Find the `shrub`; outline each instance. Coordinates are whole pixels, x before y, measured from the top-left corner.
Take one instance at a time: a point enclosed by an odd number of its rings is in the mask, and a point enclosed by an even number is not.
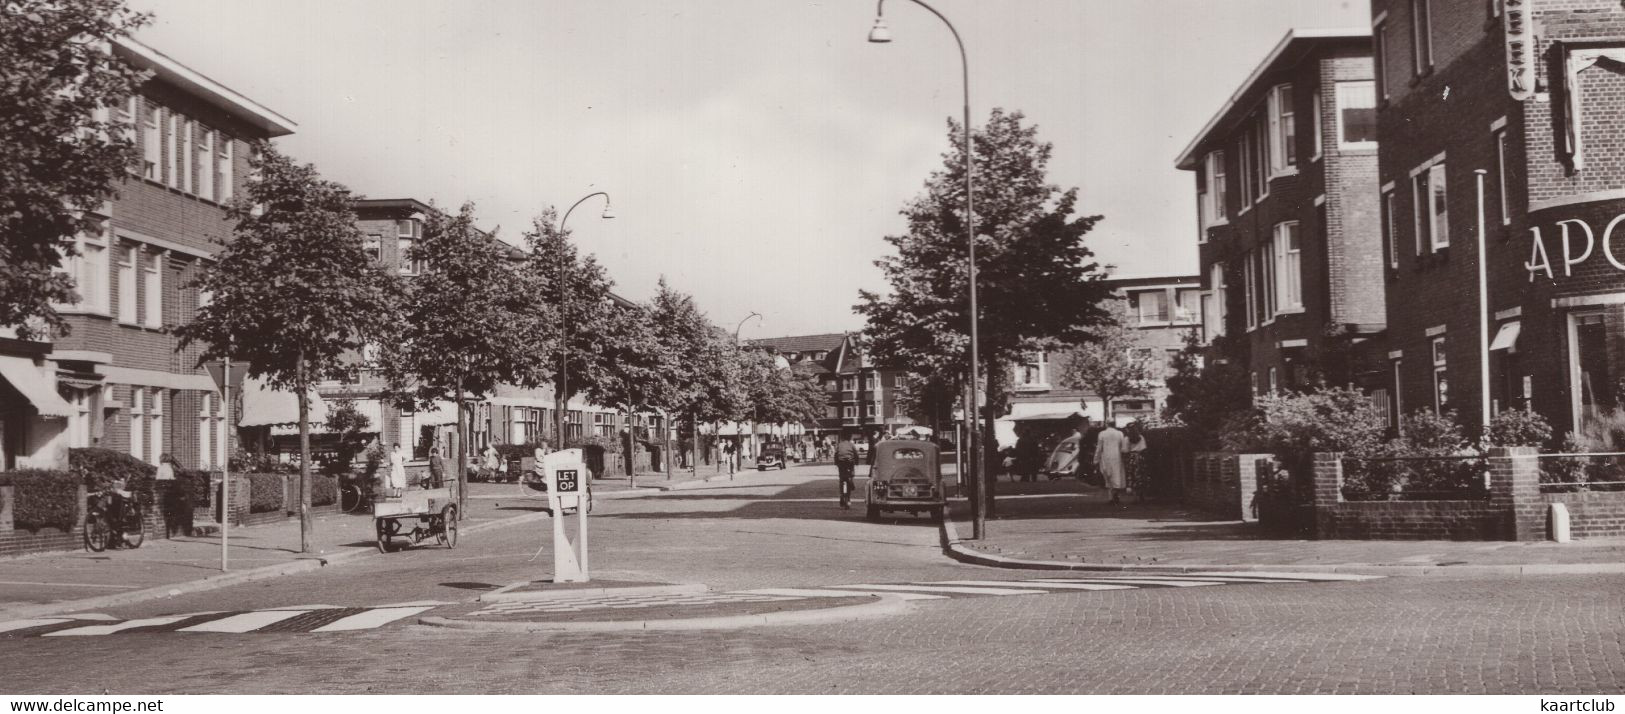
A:
[[[312,480],[311,497],[312,506],[324,506],[336,503],[338,496],[338,484],[336,478],[320,476],[313,476]]]
[[[262,513],[279,511],[284,508],[283,487],[285,475],[281,474],[250,473],[245,476],[249,483],[250,503],[249,513]]]
[[[232,473],[284,474],[297,473],[300,469],[295,465],[282,462],[273,456],[264,454],[257,454],[240,449],[230,458],[229,466]]]
[[[1542,447],[1551,441],[1553,433],[1551,426],[1541,415],[1532,411],[1508,409],[1502,411],[1493,418],[1488,428],[1487,439],[1490,446],[1503,447],[1517,447],[1521,446]]]
[[[14,526],[19,529],[33,531],[49,527],[69,531],[77,526],[79,486],[83,477],[71,471],[35,469],[23,469],[0,475],[0,485],[13,485],[15,502],[13,506]]]
[[[211,490],[212,481],[218,472],[214,472],[203,470],[177,470],[175,475],[177,482],[185,485],[189,492],[194,504],[207,504],[212,499]]]
[[[156,468],[126,453],[104,448],[75,448],[69,450],[69,468],[92,493],[103,490],[116,481],[124,481],[126,489],[142,495],[146,503],[151,504],[152,478],[156,473]]]

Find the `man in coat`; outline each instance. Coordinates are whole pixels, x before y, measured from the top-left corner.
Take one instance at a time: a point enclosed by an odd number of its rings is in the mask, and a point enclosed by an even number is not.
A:
[[[1108,421],[1105,428],[1097,435],[1094,462],[1102,477],[1105,487],[1111,491],[1111,504],[1120,505],[1121,494],[1126,485],[1126,477],[1123,457],[1126,445],[1126,436]]]
[[[858,451],[850,436],[843,435],[834,448],[834,459],[838,472],[840,491],[840,504],[842,509],[849,509],[851,493],[854,489],[855,467],[858,460]]]

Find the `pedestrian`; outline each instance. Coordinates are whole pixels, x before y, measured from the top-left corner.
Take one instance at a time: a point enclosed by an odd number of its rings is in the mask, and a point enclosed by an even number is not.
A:
[[[483,459],[483,468],[494,475],[499,471],[500,459],[497,451],[493,443],[488,443],[482,453]]]
[[[728,441],[723,448],[723,454],[724,458],[727,462],[730,475],[734,474],[737,470],[738,465],[737,460],[737,445],[732,441]]]
[[[1093,461],[1102,478],[1104,487],[1111,491],[1111,504],[1121,505],[1121,493],[1126,487],[1123,458],[1126,440],[1124,434],[1108,421],[1105,428],[1097,435]]]
[[[1038,472],[1043,466],[1044,454],[1037,428],[1023,423],[1016,423],[1017,440],[1014,449],[1014,470],[1020,481],[1027,482],[1036,481]]]
[[[390,490],[390,496],[398,498],[406,486],[406,472],[405,467],[406,459],[399,442],[394,442],[390,457],[390,468],[387,485]]]
[[[857,448],[849,436],[843,435],[834,448],[834,460],[837,467],[839,486],[840,505],[842,509],[849,509],[851,494],[854,488],[855,474],[855,467],[858,460]]]
[[[429,459],[429,465],[428,476],[425,483],[425,487],[439,488],[444,484],[445,470],[444,460],[441,454],[441,446],[437,441],[431,448]]]
[[[1128,490],[1135,495],[1136,502],[1143,503],[1149,488],[1149,480],[1145,467],[1145,452],[1147,448],[1147,442],[1140,422],[1136,420],[1125,427],[1124,465]]]
[[[191,528],[191,500],[188,491],[189,484],[176,481],[176,469],[178,465],[171,454],[163,453],[160,457],[155,476],[154,490],[161,496],[161,507],[163,512],[167,537],[173,537],[176,532],[189,533]]]

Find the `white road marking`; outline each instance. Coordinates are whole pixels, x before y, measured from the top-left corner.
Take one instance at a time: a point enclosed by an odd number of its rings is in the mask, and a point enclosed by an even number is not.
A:
[[[417,614],[432,609],[429,607],[400,607],[375,609],[349,616],[323,626],[316,628],[311,632],[327,632],[369,629],[381,626],[390,622]]]
[[[81,614],[70,614],[61,616],[68,619],[75,620],[108,621],[115,621],[119,618],[103,613],[83,613]]]
[[[65,587],[99,588],[112,589],[134,589],[141,586],[134,585],[99,584],[91,583],[46,582],[35,581],[0,581],[0,585],[23,585]]]
[[[1221,576],[1209,576],[1203,575],[1199,579],[1204,582],[1213,581],[1227,583],[1245,584],[1254,583],[1302,583],[1307,581],[1299,579],[1257,578],[1253,577]],[[1194,579],[1187,574],[1175,575],[1150,575],[1134,574],[1133,578],[1143,580],[1177,580],[1186,581]]]
[[[997,582],[1012,582],[1029,587],[1041,587],[1047,589],[1069,589],[1097,591],[1132,589],[1138,589],[1134,585],[1110,585],[1091,583],[1066,583],[1050,581],[948,581],[941,584],[950,585],[988,585]]]
[[[835,585],[830,587],[841,589],[849,588],[874,590],[895,591],[937,592],[963,594],[1004,595],[1015,595],[1046,594],[1044,590],[1031,589],[955,586],[941,586],[921,584],[902,585],[874,584],[860,584],[858,585]]]
[[[242,613],[176,630],[182,632],[244,633],[304,614],[308,611],[290,610],[270,610]]]
[[[796,597],[849,597],[854,595],[871,594],[883,594],[877,591],[866,592],[862,591],[818,589],[785,588],[769,588],[743,591],[747,593],[770,595],[778,595]],[[895,593],[887,592],[886,594],[909,600],[923,600],[948,599],[948,596],[918,593],[902,592]]]
[[[1233,575],[1237,576],[1244,575],[1249,577],[1275,579],[1292,579],[1308,581],[1359,581],[1380,579],[1384,576],[1331,573],[1275,572],[1246,571],[1242,572],[1214,572],[1192,573],[1186,574],[1193,576],[1222,576]]]
[[[1068,583],[1073,582],[1135,585],[1148,586],[1193,587],[1223,585],[1221,582],[1195,580],[1165,580],[1143,579],[1113,578],[1092,578],[1088,579],[1035,579],[1033,583]]]
[[[133,620],[113,624],[82,627],[48,633],[42,636],[85,636],[104,635],[135,628],[142,627],[167,625],[187,619],[185,615]]]
[[[262,610],[274,610],[278,611],[289,610],[310,611],[314,610],[345,609],[341,606],[326,604],[307,604],[305,605],[299,605],[270,608],[262,608]]]
[[[13,621],[0,623],[0,633],[11,631],[56,624],[72,621],[70,619],[64,618],[42,618],[38,619],[30,619]]]
[[[421,600],[419,601],[413,601],[380,605],[375,607],[391,608],[398,607],[408,607],[423,606],[432,607],[455,604],[447,601],[427,600]]]

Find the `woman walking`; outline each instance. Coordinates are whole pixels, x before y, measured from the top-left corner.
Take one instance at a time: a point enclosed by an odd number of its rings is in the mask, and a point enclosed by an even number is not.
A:
[[[1131,423],[1125,428],[1124,465],[1128,490],[1135,495],[1136,502],[1143,503],[1150,486],[1144,463],[1147,443],[1140,423],[1136,421]]]
[[[1121,505],[1121,493],[1126,487],[1126,475],[1124,469],[1125,438],[1123,433],[1108,421],[1106,427],[1097,436],[1094,458],[1094,463],[1104,482],[1104,487],[1111,491],[1111,505]]]

